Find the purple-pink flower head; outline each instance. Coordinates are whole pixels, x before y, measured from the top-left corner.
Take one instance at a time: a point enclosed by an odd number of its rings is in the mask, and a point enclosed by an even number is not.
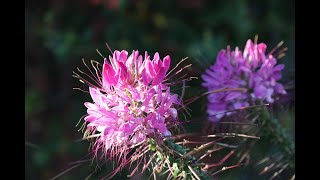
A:
[[[140,55],[138,51],[134,51],[129,57],[128,52],[124,50],[120,52],[116,50],[113,54],[113,56],[109,56],[109,61],[105,58],[104,62],[102,75],[103,79],[103,87],[108,88],[110,85],[122,87],[133,85],[138,82],[143,82],[143,84],[147,86],[151,81],[153,87],[159,84],[163,81],[168,70],[170,66],[170,56],[165,56],[162,61],[158,53],[154,53],[152,61],[146,51],[145,54],[144,61],[142,56]]]
[[[90,85],[89,92],[93,101],[83,103],[87,108],[87,114],[84,119],[87,124],[87,129],[85,133],[85,138],[96,138],[94,145],[94,151],[102,150],[106,154],[115,154],[117,150],[123,149],[127,150],[140,144],[147,142],[148,138],[161,137],[171,134],[168,125],[170,123],[177,122],[177,106],[181,105],[177,95],[170,92],[169,83],[165,83],[166,79],[166,74],[170,66],[170,56],[165,56],[162,60],[157,52],[152,59],[146,52],[144,56],[140,55],[138,51],[134,51],[129,55],[126,50],[116,51],[109,58],[105,58],[101,73],[98,68],[94,68],[97,75],[93,79],[99,84],[96,86]]]
[[[218,54],[215,64],[208,68],[202,76],[203,81],[202,86],[207,88],[209,92],[220,89],[229,88],[246,88],[248,91],[227,91],[208,94],[208,103],[207,112],[210,118],[209,119],[213,121],[218,121],[225,115],[233,114],[235,112],[229,112],[231,111],[261,102],[272,103],[274,102],[274,96],[278,94],[287,94],[282,84],[277,81],[281,79],[281,72],[284,68],[283,64],[277,64],[277,60],[273,55],[273,49],[269,54],[265,55],[267,46],[263,43],[254,43],[249,39],[246,44],[243,53],[242,53],[237,46],[234,51],[231,51],[229,47],[220,51]]]

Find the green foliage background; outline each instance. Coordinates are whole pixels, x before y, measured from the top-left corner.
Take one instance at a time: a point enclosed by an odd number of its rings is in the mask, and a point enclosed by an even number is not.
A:
[[[82,133],[77,131],[76,125],[81,116],[87,113],[83,103],[90,100],[90,95],[71,89],[82,85],[71,75],[77,66],[83,68],[82,59],[88,60],[93,59],[102,62],[102,58],[97,54],[96,49],[106,56],[110,53],[105,46],[106,41],[113,50],[117,49],[138,50],[142,53],[147,50],[151,54],[159,51],[161,58],[169,53],[174,64],[185,57],[189,57],[187,62],[193,64],[192,68],[188,69],[188,74],[200,78],[187,84],[191,87],[186,90],[186,97],[193,97],[205,91],[201,86],[200,74],[214,61],[218,51],[227,46],[243,48],[248,38],[254,39],[255,34],[259,35],[259,40],[267,43],[269,52],[279,41],[284,40],[284,45],[289,48],[285,57],[279,60],[287,66],[284,72],[284,81],[294,85],[295,57],[295,6],[293,0],[276,1],[231,0],[227,1],[219,0],[182,0],[160,1],[134,0],[50,0],[46,1],[34,0],[27,0],[25,8],[25,68],[26,72],[25,81],[25,179],[50,179],[67,168],[69,163],[83,158],[88,152],[89,142],[74,142],[82,137]],[[290,91],[288,97],[293,104],[281,117],[284,130],[294,139],[294,91]],[[84,165],[65,174],[61,179],[84,179],[94,170],[95,166]],[[251,179],[258,173],[251,169],[239,169],[226,172],[234,179]],[[190,105],[193,120],[198,121],[205,112],[205,98]],[[114,178],[124,178],[126,171]]]

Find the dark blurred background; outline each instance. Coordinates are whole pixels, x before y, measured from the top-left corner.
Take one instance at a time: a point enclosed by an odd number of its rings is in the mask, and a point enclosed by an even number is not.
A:
[[[71,74],[78,67],[83,68],[82,59],[88,60],[92,59],[103,62],[96,49],[106,56],[110,54],[109,50],[105,47],[106,41],[110,46],[112,50],[138,50],[142,53],[147,50],[151,54],[159,52],[161,57],[170,54],[173,65],[183,58],[189,57],[187,62],[194,65],[188,70],[190,74],[198,77],[208,65],[213,63],[219,50],[229,45],[243,49],[247,39],[253,39],[255,35],[259,35],[259,42],[264,41],[268,46],[267,52],[284,39],[284,46],[288,48],[286,56],[279,61],[287,66],[284,72],[284,82],[294,84],[295,56],[295,6],[293,0],[280,1],[276,0],[263,1],[243,0],[232,0],[228,1],[218,0],[175,0],[167,1],[125,0],[27,0],[25,8],[25,144],[25,179],[50,179],[69,167],[69,163],[83,158],[88,152],[88,141],[74,142],[82,137],[82,132],[78,132],[79,127],[75,127],[81,116],[87,113],[83,103],[90,100],[90,96],[86,93],[71,89],[82,85]],[[60,179],[84,179],[96,168],[87,164],[63,175]],[[202,90],[200,78],[189,83],[190,88],[186,89],[186,97],[197,96]],[[196,119],[205,113],[205,101],[199,101],[190,106],[192,110],[192,118]],[[286,114],[284,126],[290,134],[294,134],[294,107]],[[250,179],[251,172],[230,169],[229,173],[236,179]],[[288,98],[295,98],[293,94]]]

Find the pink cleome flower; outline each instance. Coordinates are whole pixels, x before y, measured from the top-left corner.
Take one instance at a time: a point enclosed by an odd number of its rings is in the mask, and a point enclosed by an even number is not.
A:
[[[281,72],[284,68],[283,64],[276,65],[276,59],[272,54],[272,52],[267,55],[265,54],[267,46],[263,43],[256,44],[249,39],[247,42],[243,53],[236,47],[235,51],[231,51],[229,46],[226,50],[221,50],[218,55],[215,64],[206,70],[202,77],[203,81],[202,86],[206,87],[210,91],[226,88],[245,88],[249,90],[247,92],[235,91],[228,91],[216,93],[212,93],[208,95],[208,103],[207,112],[211,121],[218,121],[226,115],[234,114],[230,111],[255,104],[259,101],[270,103],[274,103],[274,95],[279,94],[286,94],[283,85],[277,81],[281,79]]]
[[[175,107],[180,104],[180,100],[176,94],[171,94],[169,84],[165,82],[167,72],[170,66],[170,56],[165,56],[162,61],[158,53],[154,54],[152,60],[146,51],[144,57],[134,50],[130,56],[126,50],[118,51],[114,51],[113,56],[109,56],[109,62],[105,57],[101,75],[97,79],[99,86],[93,86],[89,87],[89,91],[92,98],[93,102],[85,102],[84,104],[87,108],[87,115],[84,119],[87,124],[86,138],[96,137],[95,146],[96,151],[102,149],[105,154],[115,149],[123,149],[127,150],[131,147],[147,142],[148,138],[156,136],[161,137],[170,135],[167,124],[177,121],[177,111]]]

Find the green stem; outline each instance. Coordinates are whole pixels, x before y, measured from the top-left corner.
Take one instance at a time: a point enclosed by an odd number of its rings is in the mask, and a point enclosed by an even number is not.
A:
[[[166,140],[165,142],[168,147],[179,156],[174,156],[170,155],[170,161],[173,162],[174,166],[175,174],[174,178],[178,178],[177,177],[179,173],[185,174],[189,174],[189,175],[194,177],[197,179],[210,180],[213,178],[205,172],[201,170],[201,164],[197,164],[195,163],[196,159],[194,156],[188,155],[186,154],[190,151],[188,148],[181,145],[177,144],[172,140]],[[181,173],[184,171],[186,173]]]
[[[285,156],[288,161],[290,167],[294,168],[295,160],[295,145],[293,140],[289,138],[282,126],[277,119],[272,118],[269,112],[265,109],[264,109],[259,112],[260,114],[261,126],[262,124],[261,138],[269,140],[271,143],[277,145],[278,148],[279,146],[279,149]]]

